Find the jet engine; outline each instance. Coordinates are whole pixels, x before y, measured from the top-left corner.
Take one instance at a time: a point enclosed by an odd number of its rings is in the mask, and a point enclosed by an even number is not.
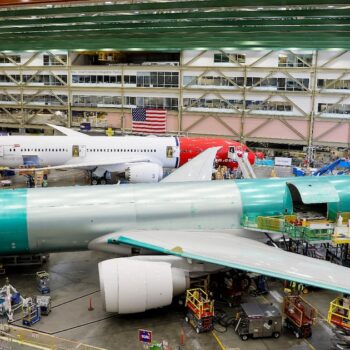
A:
[[[125,177],[129,182],[134,183],[150,183],[159,182],[163,177],[163,169],[160,165],[153,163],[140,163],[136,164],[131,164],[125,171]]]
[[[143,312],[147,310],[166,306],[171,304],[173,296],[183,293],[189,286],[189,278],[185,271],[181,269],[172,267],[170,263],[166,262],[153,262],[138,260],[134,260],[131,258],[117,258],[104,261],[99,264],[99,271],[100,287],[105,310],[108,312],[116,312],[120,314],[125,314]]]

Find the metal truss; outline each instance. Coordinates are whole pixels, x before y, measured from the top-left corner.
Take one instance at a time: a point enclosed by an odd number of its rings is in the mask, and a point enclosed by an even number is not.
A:
[[[66,62],[53,52],[44,51],[61,64],[56,66],[32,66],[33,63],[40,53],[34,53],[21,64],[16,63],[6,52],[0,52],[0,56],[8,59],[12,66],[0,66],[0,75],[6,76],[9,82],[5,85],[0,82],[1,94],[8,96],[8,101],[0,103],[0,126],[10,125],[17,128],[32,127],[42,128],[47,121],[68,126],[78,126],[72,116],[74,111],[91,112],[112,112],[121,114],[120,132],[130,132],[125,123],[130,116],[130,110],[124,106],[124,97],[131,93],[136,93],[140,96],[157,96],[161,93],[177,97],[179,101],[177,112],[169,110],[169,116],[177,119],[177,129],[173,133],[189,135],[202,135],[197,129],[201,124],[210,122],[224,128],[225,133],[211,132],[215,136],[224,136],[243,141],[274,142],[306,145],[310,146],[329,143],[323,140],[332,132],[345,125],[350,128],[349,119],[323,117],[330,107],[346,102],[350,95],[344,91],[328,91],[329,87],[350,76],[350,69],[346,68],[332,67],[332,63],[344,56],[348,51],[337,52],[325,62],[319,64],[318,51],[314,51],[314,58],[312,63],[306,61],[299,55],[291,50],[284,51],[303,63],[304,67],[259,67],[264,60],[268,60],[274,51],[268,51],[247,65],[234,59],[232,55],[224,50],[218,51],[231,62],[233,66],[200,66],[197,61],[207,54],[209,50],[200,50],[194,57],[185,59],[184,52],[180,52],[180,66],[139,65],[97,66],[78,66],[77,61],[77,53],[69,52]],[[135,70],[140,71],[165,71],[178,72],[180,84],[177,88],[159,88],[129,87],[124,84],[124,76]],[[76,72],[88,70],[98,72],[103,70],[122,75],[120,87],[79,86],[72,83],[72,70]],[[109,107],[98,108],[89,106],[79,107],[73,105],[73,93],[77,93],[93,95],[97,92],[109,92],[121,97],[122,103],[121,108]],[[282,128],[288,130],[295,135],[294,139],[283,140],[277,137],[257,136],[259,130],[276,122]],[[299,91],[262,89],[258,86],[270,79],[278,77],[293,82]],[[229,113],[216,112],[195,108],[204,97],[222,100],[229,108]],[[277,101],[287,103],[293,107],[293,113],[268,113],[259,108],[269,103]],[[226,86],[193,86],[194,81],[206,77],[219,77],[230,83]],[[52,77],[61,85],[39,85],[32,82],[43,73]],[[336,97],[336,101],[328,104],[326,109],[321,112],[317,111],[316,100],[321,97],[332,98]],[[330,121],[334,123],[330,127],[314,136],[313,128],[316,122]],[[37,103],[33,104],[33,100],[40,95],[49,95],[55,102],[54,106]],[[322,73],[334,73],[338,78],[333,78],[321,88],[317,87],[318,79],[322,79]],[[310,110],[306,110],[298,101],[299,96],[307,97],[310,102]],[[308,124],[306,132],[300,130],[294,125],[294,121],[303,121]],[[247,86],[247,78],[259,76],[259,80],[254,82],[251,86]],[[259,96],[260,104],[248,104],[253,96]],[[187,106],[182,105],[184,98],[196,99]],[[303,73],[303,79],[309,79],[309,86],[303,85],[299,73]],[[190,82],[183,83],[185,75],[195,76]],[[231,103],[231,99],[241,100],[240,107]],[[242,78],[243,84],[238,84],[234,76]],[[25,81],[23,75],[29,73],[33,76]],[[60,77],[63,71],[67,76],[67,82]],[[61,94],[67,95],[67,101],[61,99]],[[247,126],[253,119],[255,124],[251,126]],[[20,76],[19,81],[12,76]],[[191,116],[191,122],[185,122]],[[28,94],[32,95],[28,100]]]

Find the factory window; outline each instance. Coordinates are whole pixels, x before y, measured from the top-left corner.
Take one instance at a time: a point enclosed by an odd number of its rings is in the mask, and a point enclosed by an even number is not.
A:
[[[350,89],[350,80],[346,80],[328,79],[318,79],[318,83],[317,84],[318,88],[327,89],[342,89],[346,90]]]
[[[24,83],[33,84],[37,84],[39,83],[44,85],[53,86],[61,86],[67,83],[67,76],[65,75],[55,75],[57,76],[49,75],[28,75],[24,74],[23,76],[22,74],[22,82]],[[15,78],[15,76],[12,77]]]
[[[75,75],[75,73],[72,77],[72,83],[75,84],[113,84],[120,83],[121,81],[121,76],[119,75],[117,76],[113,75]]]
[[[58,55],[49,54],[47,55],[43,55],[43,65],[46,66],[59,66],[66,65],[67,63],[67,55],[57,54]]]
[[[297,79],[275,78],[269,78],[251,77],[247,77],[246,86],[253,86],[254,88],[265,87],[273,87],[278,89],[276,90],[293,91],[307,91],[309,84],[309,79]]]
[[[138,72],[137,75],[137,86],[140,87],[178,87],[179,83],[179,73],[177,72]]]
[[[216,99],[200,98],[202,99],[192,98],[185,98],[184,97],[183,102],[184,107],[199,108],[206,108],[227,109],[234,109],[243,108],[243,101],[241,100],[232,100]]]
[[[0,64],[6,64],[15,62],[16,63],[21,63],[21,56],[19,55],[7,55],[5,56],[0,56]]]
[[[28,95],[23,95],[24,102],[26,103],[43,105],[62,105],[66,104],[68,99],[66,95],[61,95],[59,94],[55,96],[53,95],[40,95],[36,96]]]
[[[85,106],[96,107],[99,105],[120,105],[122,104],[122,100],[120,96],[105,96],[83,95],[73,95],[73,99],[72,101],[73,105],[78,106]]]
[[[246,59],[246,55],[244,54],[231,54],[217,53],[219,54],[214,54],[214,63],[237,63],[245,63]]]
[[[278,58],[278,66],[281,67],[308,67],[312,66],[312,62],[313,56],[312,54],[295,54],[289,53],[287,54],[280,54]]]
[[[335,104],[319,103],[318,106],[318,113],[319,111],[321,115],[324,114],[337,114],[346,115],[346,116],[350,115],[350,105],[348,104]]]
[[[294,79],[296,80],[282,78],[278,78],[278,90],[295,91],[305,91],[308,89],[309,83],[309,79]]]
[[[255,111],[271,111],[288,112],[292,111],[293,108],[291,103],[289,102],[275,101],[257,101],[247,100],[246,103],[246,108]]]
[[[136,84],[136,76],[134,75],[124,75],[124,84]]]
[[[169,110],[176,110],[178,107],[178,100],[177,98],[173,98],[153,97],[136,97],[136,104],[138,107],[151,108],[163,108]]]
[[[11,80],[11,78],[9,76],[5,75],[0,75],[0,83],[12,83],[14,84],[13,80]]]
[[[21,99],[21,95],[19,94],[7,94],[9,95],[4,94],[0,94],[0,101],[3,102],[12,102],[21,103],[19,102]]]
[[[125,105],[129,105],[136,106],[136,97],[133,97],[125,96]]]
[[[224,77],[220,76],[206,76],[202,77],[190,76],[184,76],[183,80],[183,84],[191,86],[191,85],[204,86],[235,86],[234,82],[238,85],[243,86],[244,82],[244,78],[236,77],[231,77],[228,79]]]

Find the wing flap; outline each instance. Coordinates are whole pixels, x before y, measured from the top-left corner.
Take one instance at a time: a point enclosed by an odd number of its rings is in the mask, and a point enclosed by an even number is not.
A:
[[[348,268],[325,261],[290,253],[238,235],[231,232],[171,231],[137,231],[132,233],[114,234],[113,243],[122,244],[146,249],[161,253],[168,254],[229,267],[258,273],[282,279],[295,281],[301,283],[349,294],[350,290],[350,272]]]

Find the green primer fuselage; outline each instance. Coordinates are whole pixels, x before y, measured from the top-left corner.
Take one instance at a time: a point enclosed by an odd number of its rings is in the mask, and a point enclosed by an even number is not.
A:
[[[145,184],[112,186],[47,188],[43,189],[21,189],[0,191],[0,255],[9,255],[39,252],[70,251],[87,249],[88,243],[92,240],[108,233],[134,229],[157,230],[163,229],[172,230],[217,230],[236,229],[241,227],[241,220],[243,216],[253,219],[257,216],[279,215],[293,212],[293,202],[287,183],[302,184],[306,190],[311,191],[306,195],[313,197],[317,202],[317,196],[321,197],[320,186],[312,187],[315,182],[324,184],[323,191],[336,191],[339,198],[338,202],[327,203],[329,216],[335,218],[336,213],[350,211],[350,177],[346,176],[287,178],[274,179],[256,179],[229,181]]]

